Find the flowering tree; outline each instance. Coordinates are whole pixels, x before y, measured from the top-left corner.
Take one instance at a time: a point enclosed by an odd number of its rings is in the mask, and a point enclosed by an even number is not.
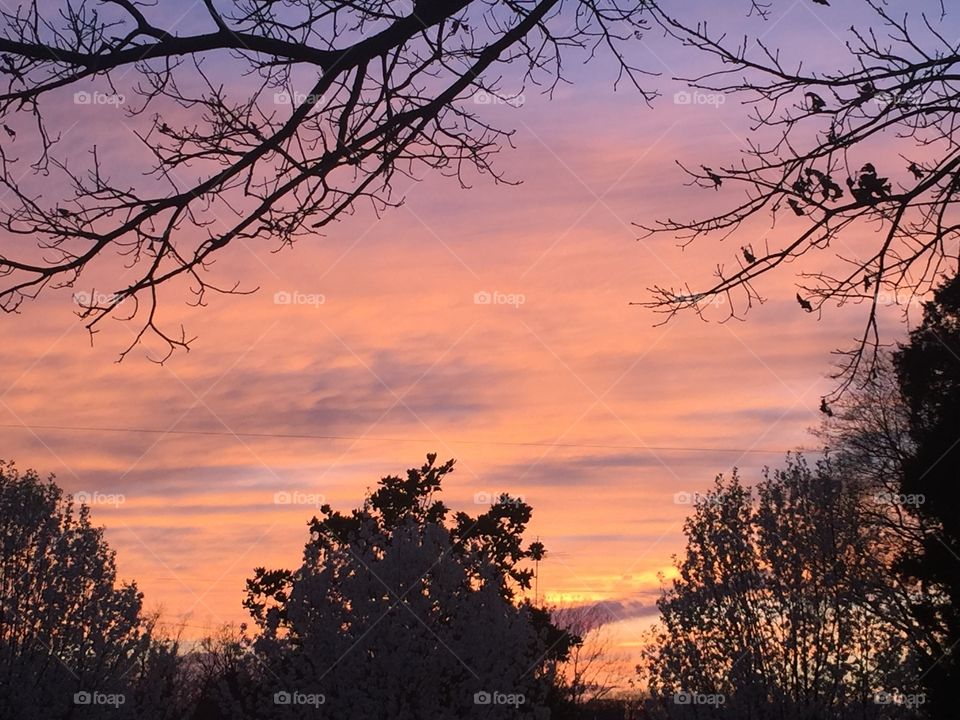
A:
[[[678,576],[658,602],[663,618],[643,668],[661,716],[689,717],[703,712],[738,718],[798,718],[888,717],[893,702],[884,702],[916,686],[915,658],[906,634],[894,618],[904,615],[903,601],[889,576],[888,553],[877,547],[862,519],[858,490],[835,475],[826,460],[811,469],[801,458],[789,458],[784,469],[767,473],[754,494],[737,477],[721,478],[686,523],[687,549],[677,564]],[[897,712],[908,712],[907,703],[896,703]]]
[[[518,565],[530,555],[520,542],[532,509],[505,494],[477,518],[461,512],[450,518],[448,508],[436,497],[454,462],[436,465],[436,455],[429,455],[425,464],[402,477],[384,477],[362,507],[345,516],[325,505],[320,518],[314,518],[302,565],[294,571],[260,569],[248,583],[247,604],[261,632],[250,646],[257,663],[250,667],[257,690],[232,699],[231,711],[246,717],[295,717],[308,704],[325,716],[360,720],[387,716],[400,719],[494,717],[534,713],[547,700],[547,677],[541,670],[549,662],[564,655],[575,639],[552,625],[545,611],[516,601],[517,591],[530,587],[531,573]]]
[[[104,542],[102,529],[91,525],[89,508],[83,504],[78,509],[52,480],[43,481],[32,471],[20,474],[12,464],[0,465],[0,543],[0,708],[21,720],[69,717],[178,718],[180,693],[175,680],[178,669],[176,644],[154,641],[151,622],[141,615],[141,594],[134,583],[117,585],[114,554]]]

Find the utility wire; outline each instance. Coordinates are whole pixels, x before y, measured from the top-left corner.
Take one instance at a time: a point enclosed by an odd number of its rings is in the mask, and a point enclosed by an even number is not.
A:
[[[0,429],[18,429],[34,431],[94,432],[221,437],[270,439],[372,441],[379,442],[408,443],[413,442],[427,444],[438,442],[437,438],[407,438],[376,436],[323,435],[317,434],[182,430],[170,430],[129,427],[6,424],[0,422]],[[576,443],[556,443],[532,441],[510,441],[463,439],[442,439],[445,444],[504,446],[515,447],[540,447],[582,449],[601,449],[647,451],[715,453],[774,454],[782,455],[788,452],[818,452],[814,449],[799,447],[790,450],[766,448],[730,448],[683,446],[668,446]]]

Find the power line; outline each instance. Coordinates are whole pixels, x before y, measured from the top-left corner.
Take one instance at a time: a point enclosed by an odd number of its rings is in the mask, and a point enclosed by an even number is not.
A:
[[[7,429],[84,432],[123,433],[269,439],[371,441],[380,442],[407,443],[413,442],[427,444],[439,442],[436,438],[408,438],[372,436],[324,435],[317,434],[181,430],[168,430],[148,428],[124,427],[48,425],[9,424],[0,423],[0,428]],[[680,446],[668,446],[580,443],[556,443],[532,441],[510,441],[463,439],[443,439],[443,444],[478,445],[520,447],[539,447],[581,449],[597,449],[678,452],[760,454],[775,454],[782,455],[788,452],[816,452],[815,449],[799,447],[791,450],[766,448],[731,448]]]

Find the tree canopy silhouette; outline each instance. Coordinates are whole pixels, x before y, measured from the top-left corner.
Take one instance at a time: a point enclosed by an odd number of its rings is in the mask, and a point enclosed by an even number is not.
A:
[[[0,717],[20,720],[101,717],[162,719],[180,717],[184,688],[175,681],[179,670],[176,645],[153,639],[153,621],[142,614],[142,596],[134,583],[118,584],[114,555],[103,539],[103,530],[91,524],[89,506],[76,506],[52,480],[42,481],[34,471],[19,473],[12,464],[0,464],[0,679]]]
[[[251,682],[223,699],[232,717],[286,717],[300,710],[283,701],[299,693],[338,718],[380,717],[384,712],[401,719],[475,717],[505,717],[512,713],[528,714],[549,702],[552,663],[563,659],[579,638],[553,625],[547,611],[517,598],[517,591],[530,588],[531,572],[520,565],[539,550],[523,549],[522,536],[532,510],[523,502],[503,494],[479,516],[451,512],[438,497],[443,479],[453,470],[453,460],[439,465],[432,453],[421,467],[408,470],[406,477],[386,476],[361,507],[344,516],[326,505],[313,521],[301,566],[294,571],[258,569],[249,583],[246,603],[260,632],[249,645],[257,663],[250,665]]]
[[[755,488],[745,487],[736,471],[730,478],[719,478],[685,523],[686,549],[676,561],[677,575],[657,602],[663,617],[640,669],[651,689],[651,710],[656,717],[801,718],[875,718],[908,717],[922,701],[917,697],[917,664],[909,628],[904,626],[908,594],[890,575],[890,539],[876,534],[866,519],[874,489],[848,477],[827,458],[811,468],[802,458],[789,457],[784,468],[767,472]],[[911,703],[882,701],[897,694],[912,697]]]

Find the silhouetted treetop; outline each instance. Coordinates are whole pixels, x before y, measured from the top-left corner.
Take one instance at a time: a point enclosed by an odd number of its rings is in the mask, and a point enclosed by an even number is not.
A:
[[[294,571],[257,569],[247,588],[247,602],[260,632],[249,645],[257,664],[251,666],[254,681],[231,693],[238,707],[233,716],[263,718],[288,717],[289,708],[277,707],[273,693],[292,690],[324,696],[323,707],[336,717],[360,720],[389,714],[400,719],[475,717],[501,717],[507,712],[534,715],[550,702],[551,685],[556,679],[552,671],[580,638],[555,625],[548,610],[516,598],[516,589],[529,587],[531,573],[518,565],[543,549],[522,550],[522,535],[530,515],[530,507],[504,494],[475,518],[461,511],[452,519],[443,503],[436,499],[446,475],[454,469],[452,460],[439,465],[431,454],[425,464],[400,476],[385,476],[359,509],[344,515],[327,506],[310,522],[311,536],[305,547],[302,564]],[[491,706],[490,693],[523,698],[512,707]]]
[[[412,527],[441,527],[450,537],[450,551],[465,567],[472,580],[484,584],[493,584],[504,599],[513,600],[517,591],[530,589],[534,571],[525,565],[525,560],[545,554],[542,542],[534,542],[524,549],[523,534],[532,514],[532,508],[520,499],[503,494],[496,497],[485,511],[474,516],[462,510],[454,513],[438,498],[444,478],[455,469],[453,459],[437,465],[437,455],[430,453],[422,466],[408,470],[405,477],[387,476],[378,481],[377,487],[365,500],[362,506],[345,514],[325,504],[320,509],[320,515],[310,521],[311,538],[305,548],[305,567],[321,566],[330,553],[339,548],[356,546],[366,552],[378,552],[389,546],[397,532]],[[284,615],[284,604],[290,596],[290,585],[296,581],[297,571],[257,569],[254,578],[248,581],[246,605],[258,622],[266,622],[268,613],[275,612],[282,623]]]
[[[903,466],[901,491],[905,497],[917,498],[916,509],[923,531],[920,551],[902,554],[901,568],[907,579],[918,583],[922,591],[914,598],[913,609],[918,622],[934,640],[926,658],[932,669],[924,680],[930,692],[934,715],[946,716],[952,712],[960,667],[954,651],[960,643],[960,462],[960,276],[955,276],[936,290],[933,299],[924,305],[923,320],[910,334],[909,340],[893,356],[908,419],[911,451]]]
[[[33,471],[19,472],[12,463],[0,463],[0,694],[0,717],[21,720],[47,720],[51,718],[100,718],[163,720],[181,717],[189,689],[181,682],[177,642],[157,639],[154,634],[155,619],[142,613],[142,596],[135,583],[118,582],[115,555],[104,540],[103,529],[92,524],[89,507],[64,494],[52,478],[42,479]]]

